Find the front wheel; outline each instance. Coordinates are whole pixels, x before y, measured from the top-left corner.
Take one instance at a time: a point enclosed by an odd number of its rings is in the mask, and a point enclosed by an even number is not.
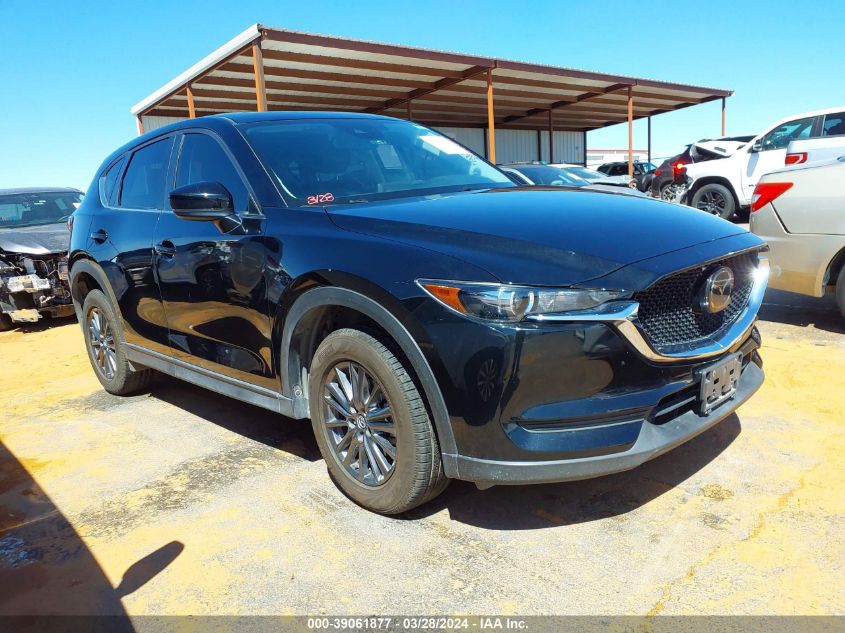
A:
[[[705,185],[698,189],[692,197],[691,206],[698,209],[718,216],[724,219],[730,219],[733,215],[735,211],[735,202],[731,191],[726,187],[722,185],[713,183]]]
[[[397,514],[412,509],[439,494],[449,481],[443,473],[439,445],[422,398],[406,368],[388,348],[369,334],[354,329],[341,329],[330,334],[318,347],[310,372],[309,394],[312,425],[319,448],[332,478],[347,496],[367,509],[384,514]]]

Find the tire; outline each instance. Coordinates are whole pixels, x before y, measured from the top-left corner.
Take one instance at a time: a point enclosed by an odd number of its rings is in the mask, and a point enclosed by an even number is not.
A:
[[[660,187],[659,192],[657,197],[662,200],[670,202],[674,200],[675,196],[670,192],[672,187],[673,187],[673,183],[669,182],[664,184]]]
[[[835,290],[836,302],[843,317],[845,317],[845,266],[843,266],[838,275]]]
[[[729,219],[734,215],[736,204],[732,193],[727,187],[715,183],[711,183],[703,186],[696,190],[695,194],[692,196],[691,205],[693,207],[720,217],[724,219]]]
[[[15,327],[13,322],[10,316],[4,313],[0,313],[0,332],[5,331],[11,330]]]
[[[443,472],[439,445],[422,397],[402,362],[383,344],[368,334],[354,329],[340,329],[327,336],[318,347],[310,370],[309,387],[312,425],[317,442],[331,478],[348,497],[366,509],[388,515],[405,512],[432,499],[445,489],[448,481]],[[355,382],[362,387],[355,392]]]
[[[152,379],[153,373],[150,369],[134,370],[130,367],[126,354],[125,339],[120,318],[104,294],[99,290],[91,290],[85,298],[82,312],[83,318],[81,324],[91,365],[104,390],[114,395],[129,395],[145,389]]]

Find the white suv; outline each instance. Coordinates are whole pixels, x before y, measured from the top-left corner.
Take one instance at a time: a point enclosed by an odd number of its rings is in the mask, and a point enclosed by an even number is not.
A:
[[[841,117],[845,107],[845,106],[796,115],[782,119],[752,140],[724,158],[686,165],[686,178],[687,190],[685,201],[693,207],[727,218],[738,212],[747,214],[755,187],[763,175],[784,166],[789,143],[794,140],[821,137],[825,135],[825,118]]]

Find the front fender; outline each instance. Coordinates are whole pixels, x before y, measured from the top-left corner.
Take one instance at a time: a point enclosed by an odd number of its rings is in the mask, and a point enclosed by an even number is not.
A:
[[[283,394],[292,398],[294,417],[308,417],[309,411],[306,380],[307,371],[297,351],[296,337],[308,334],[297,326],[314,310],[324,307],[344,307],[360,312],[375,322],[390,335],[408,359],[419,381],[428,402],[438,436],[443,455],[455,455],[456,445],[445,403],[431,367],[419,345],[406,326],[391,312],[375,300],[359,292],[342,287],[324,286],[307,290],[295,301],[288,311],[281,331],[280,360]],[[450,477],[450,460],[444,459],[444,467]]]

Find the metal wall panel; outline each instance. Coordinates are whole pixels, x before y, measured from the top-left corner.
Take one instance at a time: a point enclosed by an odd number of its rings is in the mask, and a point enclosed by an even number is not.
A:
[[[448,136],[478,154],[484,156],[485,143],[484,140],[485,130],[478,128],[440,127],[435,127],[436,130]]]
[[[503,130],[497,129],[495,133],[496,139],[496,155],[497,163],[503,164],[508,163],[521,162],[537,160],[537,135],[535,130]]]
[[[584,159],[583,136],[581,132],[559,131],[554,131],[554,154],[553,158],[555,163],[565,163],[582,164]],[[541,131],[541,160],[549,161],[548,131]]]
[[[149,132],[173,123],[185,120],[189,117],[154,116],[143,115],[142,120],[145,132]]]

